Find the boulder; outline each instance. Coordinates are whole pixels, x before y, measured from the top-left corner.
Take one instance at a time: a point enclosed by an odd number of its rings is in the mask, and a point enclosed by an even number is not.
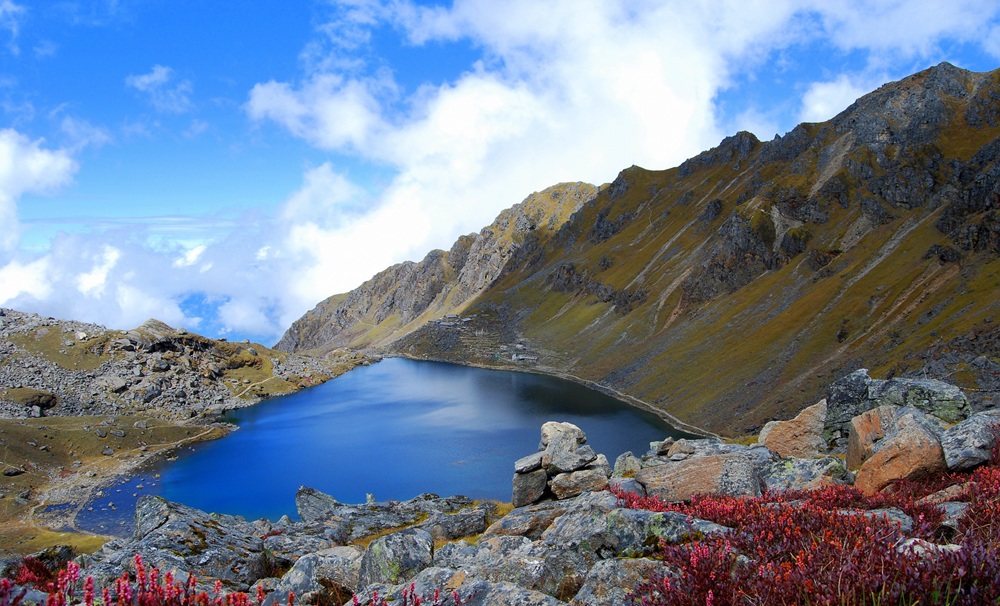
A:
[[[842,484],[853,484],[854,476],[848,470],[840,459],[833,457],[825,457],[820,459],[784,459],[774,462],[771,468],[764,478],[764,484],[768,492],[782,492],[794,490],[814,490],[833,485]]]
[[[557,474],[549,483],[549,487],[558,500],[577,496],[584,492],[592,492],[601,490],[608,485],[608,474],[605,469],[597,468]]]
[[[406,529],[378,538],[370,544],[361,561],[359,575],[359,590],[376,583],[397,584],[409,580],[419,572],[432,565],[433,540],[429,532],[421,529]]]
[[[932,427],[914,409],[904,409],[896,421],[896,427],[874,445],[874,452],[861,465],[856,475],[855,487],[867,494],[872,494],[900,479],[915,479],[944,471],[946,467],[942,447]]]
[[[482,569],[479,574],[488,581],[510,583],[519,587],[540,592],[564,601],[572,598],[579,590],[589,569],[588,561],[578,552],[570,549],[548,547],[543,545],[529,544],[503,558],[496,564]]]
[[[483,537],[500,536],[523,536],[533,540],[540,538],[543,531],[550,526],[555,519],[565,514],[570,504],[566,502],[550,501],[543,501],[539,503],[514,509],[505,516],[495,522],[484,532]]]
[[[631,592],[641,584],[663,570],[662,562],[644,558],[614,558],[598,562],[587,573],[583,585],[570,603],[574,606],[614,606],[632,604]]]
[[[636,458],[630,450],[617,457],[614,466],[612,476],[619,478],[632,478],[642,467],[642,461],[637,456]]]
[[[966,395],[956,386],[942,381],[931,379],[912,379],[898,378],[882,382],[870,397],[882,405],[912,406],[949,423],[957,423],[967,418],[972,412]]]
[[[580,428],[570,423],[548,422],[542,425],[540,446],[543,448],[540,466],[545,467],[551,477],[557,474],[579,470],[596,459],[597,455],[590,446],[585,446],[586,436]]]
[[[420,523],[418,527],[428,531],[434,541],[445,540],[452,540],[464,537],[481,534],[487,527],[487,511],[479,506],[452,513],[434,513],[425,521]]]
[[[751,457],[741,451],[722,454],[702,456],[642,469],[634,478],[643,485],[648,495],[655,495],[666,501],[686,501],[696,494],[707,494],[741,496],[761,496],[761,480],[760,475]]]
[[[826,444],[823,438],[823,430],[826,418],[827,404],[825,399],[803,410],[794,419],[786,421],[773,421],[766,424],[761,431],[757,441],[782,457],[813,458],[826,450]]]
[[[659,549],[661,541],[670,544],[686,542],[694,537],[701,537],[728,532],[729,528],[711,522],[690,517],[685,514],[674,512],[656,512],[639,509],[621,509],[612,510],[605,518],[605,540],[617,557],[633,557],[652,554]]]
[[[512,482],[513,487],[512,494],[512,502],[515,507],[521,507],[536,502],[544,496],[548,483],[548,473],[543,469],[538,469],[524,473],[515,473]]]
[[[577,426],[571,423],[550,421],[543,424],[541,428],[541,437],[538,450],[543,451],[554,441],[572,441],[579,445],[586,443],[586,437],[583,431]]]
[[[976,414],[956,425],[944,431],[941,440],[941,444],[947,466],[949,471],[961,471],[970,469],[990,461],[991,455],[1000,431],[1000,410],[991,410]]]
[[[885,406],[869,410],[851,419],[849,429],[846,462],[848,469],[857,470],[874,452],[876,443],[884,438],[896,425],[898,414],[898,408],[894,406]]]
[[[851,419],[861,414],[875,405],[868,399],[868,389],[873,380],[869,377],[867,369],[859,369],[833,382],[828,389],[826,397],[827,405],[827,415],[824,427],[824,438],[828,443],[832,442],[841,445],[846,444],[847,435]]]
[[[346,546],[327,549],[308,554],[298,559],[289,571],[274,585],[262,606],[284,605],[289,592],[294,592],[297,601],[307,604],[342,604],[350,600],[359,581],[359,575],[363,553],[358,547]]]

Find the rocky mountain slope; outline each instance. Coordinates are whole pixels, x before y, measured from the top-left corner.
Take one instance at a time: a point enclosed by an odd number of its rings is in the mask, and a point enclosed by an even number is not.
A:
[[[461,238],[451,253],[431,253],[442,286],[415,277],[393,281],[394,267],[349,294],[333,297],[295,324],[278,346],[290,351],[338,346],[377,346],[386,353],[493,366],[525,368],[575,377],[631,397],[695,425],[728,435],[752,432],[770,419],[791,416],[824,394],[824,384],[863,365],[881,376],[916,374],[950,379],[970,391],[978,408],[992,404],[998,387],[997,315],[1000,280],[1000,71],[974,74],[945,63],[869,93],[827,123],[800,125],[784,136],[763,143],[748,132],[729,137],[713,148],[669,170],[625,169],[612,184],[599,188],[576,186],[581,207],[563,222],[549,221],[552,231],[535,230],[530,243],[502,254],[465,297],[448,298],[447,259],[467,245]]]
[[[531,195],[519,204],[502,212],[493,223],[476,234],[465,235],[458,239],[449,251],[433,250],[419,263],[405,262],[386,269],[358,288],[349,293],[328,298],[293,324],[275,347],[282,351],[325,350],[341,347],[365,347],[383,345],[437,317],[461,312],[493,283],[516,255],[533,252],[543,245],[572,214],[597,194],[597,187],[582,183],[557,185]]]

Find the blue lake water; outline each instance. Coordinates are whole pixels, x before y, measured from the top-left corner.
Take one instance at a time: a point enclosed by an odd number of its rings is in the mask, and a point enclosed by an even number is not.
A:
[[[314,487],[346,503],[363,503],[370,492],[377,500],[404,500],[426,492],[510,501],[514,460],[537,451],[541,425],[547,421],[568,421],[584,429],[590,445],[612,463],[622,451],[645,452],[650,441],[685,436],[655,416],[573,382],[541,375],[480,369],[447,364],[389,358],[371,366],[358,368],[322,385],[230,413],[228,419],[241,428],[225,438],[184,449],[175,460],[126,485],[108,488],[106,500],[115,500],[114,511],[127,516],[132,495],[150,493],[208,511],[275,520],[285,513],[295,518],[294,496],[300,485]],[[78,517],[78,525],[108,532],[110,507],[98,501],[93,510]]]

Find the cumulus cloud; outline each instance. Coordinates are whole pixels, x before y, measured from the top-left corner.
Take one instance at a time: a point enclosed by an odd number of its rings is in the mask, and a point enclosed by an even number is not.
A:
[[[138,75],[129,75],[126,79],[126,86],[146,95],[148,99],[155,109],[161,112],[178,114],[186,112],[192,108],[190,97],[193,91],[193,84],[188,80],[176,80],[173,68],[155,64],[149,73]]]
[[[817,82],[810,85],[802,96],[802,106],[798,117],[801,122],[820,122],[828,120],[846,108],[857,99],[874,88],[871,82],[859,84],[850,75],[842,74],[832,81],[824,82]]]
[[[1,129],[0,134],[0,252],[12,250],[17,244],[20,231],[17,218],[17,201],[25,193],[48,193],[70,182],[78,166],[68,151],[45,149],[43,140],[31,140],[13,129]]]

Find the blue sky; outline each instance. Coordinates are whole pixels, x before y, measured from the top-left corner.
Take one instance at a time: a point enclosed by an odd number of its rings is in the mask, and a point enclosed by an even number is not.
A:
[[[458,235],[478,230],[532,192],[562,181],[610,182],[626,166],[669,168],[744,128],[766,140],[803,122],[829,119],[867,91],[945,60],[976,72],[1000,68],[1000,4],[993,0],[796,1],[788,0],[549,0],[422,2],[410,0],[219,1],[215,0],[0,0],[0,306],[130,329],[151,316],[205,334],[274,342],[293,320],[327,296],[351,289],[394,262],[419,259],[432,248],[448,248]]]

